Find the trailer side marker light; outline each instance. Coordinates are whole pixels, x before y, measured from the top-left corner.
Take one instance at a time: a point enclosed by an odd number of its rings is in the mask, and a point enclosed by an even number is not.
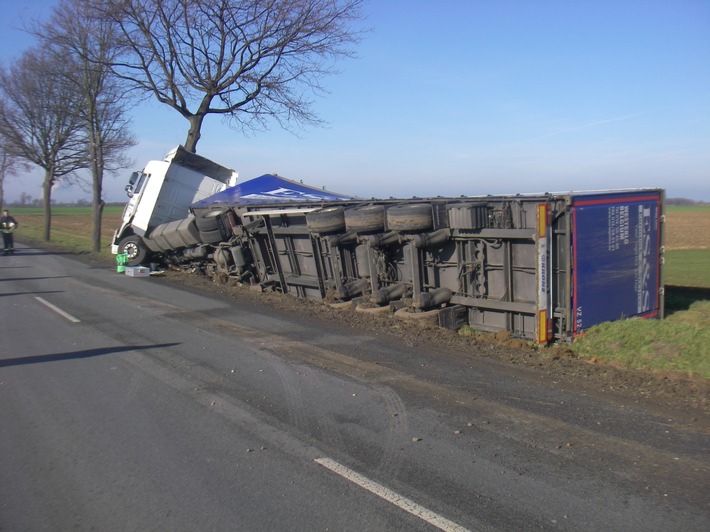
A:
[[[543,238],[547,236],[547,204],[538,204],[538,237]]]
[[[548,339],[547,311],[548,310],[540,310],[538,313],[538,341],[541,343],[547,343]]]

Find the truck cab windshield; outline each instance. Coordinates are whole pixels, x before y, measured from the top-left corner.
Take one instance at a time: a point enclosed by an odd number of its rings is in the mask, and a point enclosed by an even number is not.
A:
[[[129,197],[132,197],[140,192],[148,176],[149,175],[142,172],[133,172],[129,180],[129,184],[125,188],[126,191]]]

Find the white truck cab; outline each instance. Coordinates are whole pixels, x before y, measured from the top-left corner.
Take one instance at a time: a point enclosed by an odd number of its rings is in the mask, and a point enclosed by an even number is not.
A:
[[[190,205],[236,184],[238,175],[234,170],[227,168],[178,146],[167,154],[163,160],[149,161],[142,171],[133,173],[126,188],[130,199],[125,208],[123,213],[121,226],[115,231],[111,245],[112,253],[127,253],[129,264],[138,264],[146,258],[149,248],[145,241],[156,226],[188,217]]]

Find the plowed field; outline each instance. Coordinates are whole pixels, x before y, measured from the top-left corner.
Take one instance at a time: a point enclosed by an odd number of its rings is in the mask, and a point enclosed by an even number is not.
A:
[[[679,250],[690,250],[699,249],[706,250],[710,249],[710,206],[703,209],[695,208],[669,209],[666,215],[666,249],[670,251]]]

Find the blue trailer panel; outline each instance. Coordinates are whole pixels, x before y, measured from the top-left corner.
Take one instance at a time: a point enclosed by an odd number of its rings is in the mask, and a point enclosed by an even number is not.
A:
[[[662,195],[658,190],[644,193],[604,194],[574,197],[572,205],[573,241],[573,296],[574,322],[573,331],[575,336],[592,326],[600,323],[625,317],[657,317],[661,311],[660,291],[661,287],[661,217]]]

